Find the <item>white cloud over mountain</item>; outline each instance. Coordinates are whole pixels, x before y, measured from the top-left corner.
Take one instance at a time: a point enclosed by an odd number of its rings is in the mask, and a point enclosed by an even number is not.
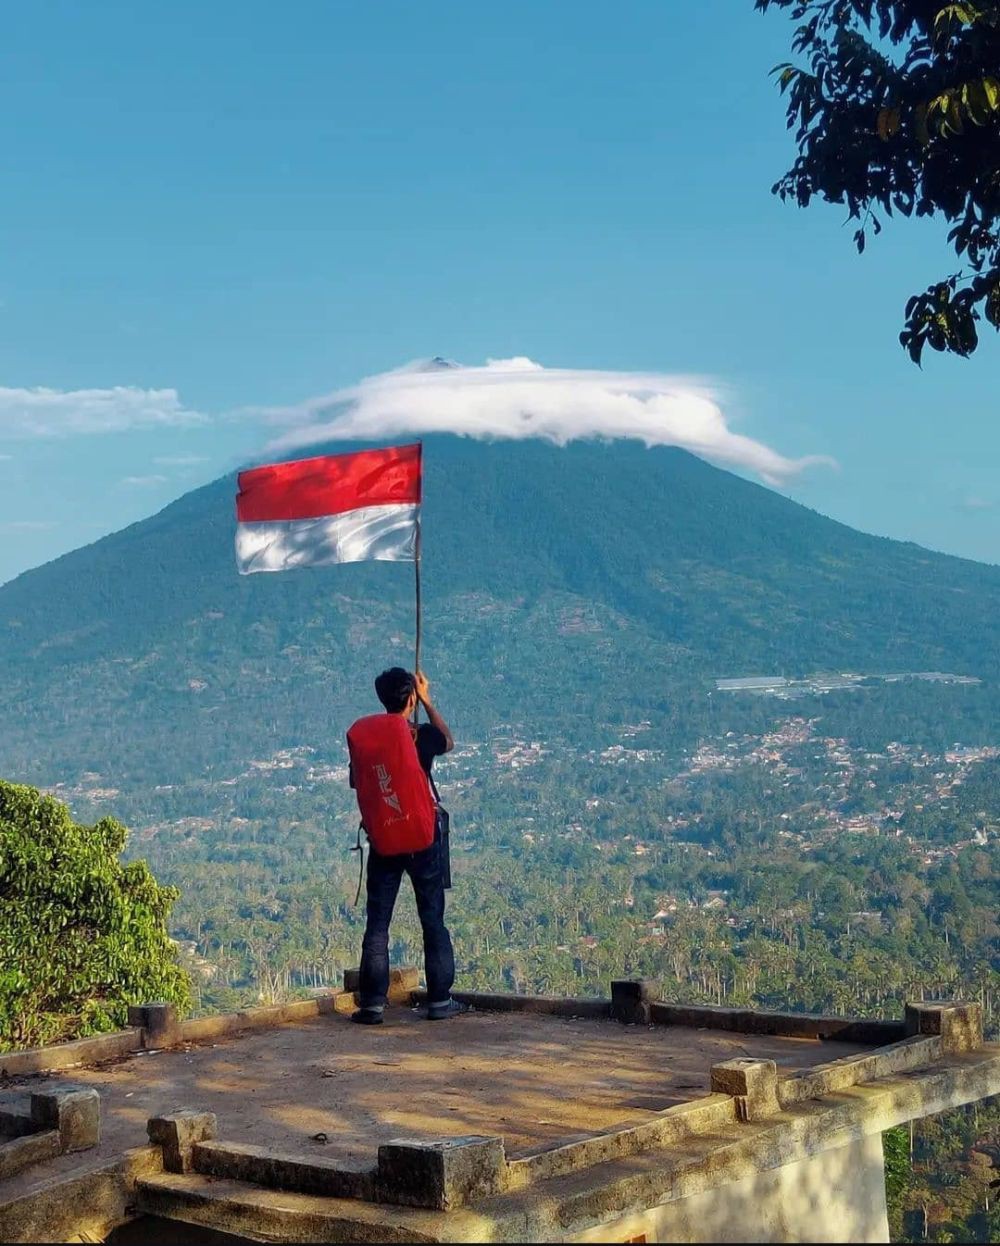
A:
[[[326,440],[364,441],[444,432],[484,439],[540,437],[560,445],[579,438],[638,439],[649,445],[678,446],[724,466],[751,472],[771,484],[782,484],[809,465],[832,462],[823,456],[789,457],[761,441],[734,430],[724,412],[717,387],[702,379],[670,374],[547,368],[526,357],[515,357],[468,368],[440,359],[413,363],[294,406],[248,410],[235,415],[285,429],[267,452],[287,454]],[[105,389],[0,388],[0,442],[188,427],[208,424],[209,417],[184,405],[176,390],[118,386]],[[153,460],[158,468],[183,468],[202,462],[201,456],[179,452]],[[126,476],[120,483],[137,488],[166,483],[162,474]]]
[[[730,429],[711,384],[697,379],[663,374],[548,368],[520,356],[467,368],[439,360],[408,365],[290,408],[274,408],[253,413],[271,424],[287,426],[287,431],[268,446],[271,451],[290,451],[326,440],[359,440],[446,432],[480,438],[543,438],[559,444],[583,438],[637,438],[648,445],[676,445],[723,465],[753,472],[770,484],[780,484],[811,464],[832,462],[823,456],[790,459],[767,445]]]
[[[0,438],[30,439],[119,432],[137,428],[171,427],[206,423],[207,417],[184,406],[175,389],[146,389],[130,386],[119,386],[103,389],[59,390],[44,387],[28,388],[0,387]]]

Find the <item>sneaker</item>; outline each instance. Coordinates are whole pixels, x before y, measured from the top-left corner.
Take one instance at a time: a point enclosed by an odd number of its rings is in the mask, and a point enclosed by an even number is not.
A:
[[[358,1024],[369,1025],[379,1025],[383,1023],[383,1010],[374,1008],[360,1008],[351,1015],[351,1021]]]
[[[470,1012],[470,1005],[451,998],[445,1002],[428,1005],[427,1014],[427,1020],[443,1020]]]

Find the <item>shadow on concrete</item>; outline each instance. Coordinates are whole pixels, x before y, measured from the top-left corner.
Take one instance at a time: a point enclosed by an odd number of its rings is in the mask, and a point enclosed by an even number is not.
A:
[[[208,1228],[149,1216],[142,1216],[120,1226],[111,1232],[104,1240],[107,1246],[181,1246],[238,1246],[250,1246],[255,1240]]]

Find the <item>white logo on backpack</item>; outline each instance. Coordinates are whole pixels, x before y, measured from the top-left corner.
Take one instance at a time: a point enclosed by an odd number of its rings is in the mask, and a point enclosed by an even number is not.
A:
[[[391,809],[400,814],[402,813],[399,797],[392,790],[392,777],[384,765],[378,764],[375,768],[381,794]]]

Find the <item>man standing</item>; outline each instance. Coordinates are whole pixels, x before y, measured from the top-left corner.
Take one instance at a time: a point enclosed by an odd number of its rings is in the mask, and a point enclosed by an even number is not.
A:
[[[375,680],[375,692],[389,717],[403,720],[405,726],[376,719],[361,719],[347,735],[351,751],[350,785],[356,790],[370,844],[367,872],[367,916],[360,970],[359,1008],[351,1017],[358,1024],[382,1024],[389,983],[389,927],[403,874],[410,876],[423,933],[429,1020],[442,1020],[469,1010],[450,996],[455,970],[452,942],[444,922],[445,886],[441,831],[435,803],[428,796],[433,759],[450,751],[455,745],[448,726],[430,699],[428,681],[422,671],[414,674],[396,666],[383,672]],[[376,837],[371,802],[375,799],[389,831]],[[424,707],[430,722],[413,728],[406,722],[419,703]],[[433,822],[426,840],[420,841],[419,824],[425,805]],[[396,851],[401,842],[405,848],[424,843],[411,851]],[[391,829],[405,822],[417,828]],[[364,774],[354,772],[356,766],[364,768]],[[381,838],[381,852],[374,839]]]

